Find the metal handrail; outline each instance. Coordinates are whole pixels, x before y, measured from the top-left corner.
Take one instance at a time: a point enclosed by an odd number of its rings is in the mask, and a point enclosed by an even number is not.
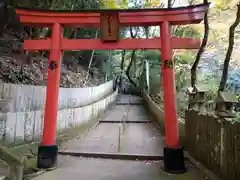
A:
[[[120,121],[119,125],[118,138],[118,152],[120,152],[121,142],[121,134],[124,134],[126,129],[126,120],[128,119],[128,115],[130,108],[130,100],[128,104],[125,108],[125,110],[123,116]],[[131,99],[131,96],[130,97]]]

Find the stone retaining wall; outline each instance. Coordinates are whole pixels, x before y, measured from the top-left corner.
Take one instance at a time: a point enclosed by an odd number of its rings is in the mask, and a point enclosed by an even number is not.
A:
[[[38,111],[16,112],[0,113],[0,139],[4,142],[8,144],[20,144],[27,141],[33,141],[37,140],[41,137],[43,128],[44,110],[36,110]],[[99,113],[107,109],[110,104],[114,103],[117,97],[117,91],[108,96],[94,103],[84,106],[77,108],[71,108],[59,110],[58,113],[57,129],[60,133],[64,130],[69,128],[73,128],[81,125],[82,124],[86,123],[93,118],[99,115]]]
[[[0,83],[0,112],[19,112],[34,111],[44,109],[45,105],[46,97],[46,86],[42,86],[24,85],[18,84]],[[113,80],[105,83],[98,86],[82,88],[59,88],[59,103],[58,105],[59,109],[72,108],[83,106],[94,103],[113,92]]]
[[[146,92],[143,92],[143,94],[144,104],[148,111],[152,116],[154,121],[158,124],[161,129],[162,133],[166,134],[165,133],[165,123],[164,110],[156,104]],[[179,123],[179,130],[181,143],[184,144],[184,135],[185,137],[184,123],[180,122]]]

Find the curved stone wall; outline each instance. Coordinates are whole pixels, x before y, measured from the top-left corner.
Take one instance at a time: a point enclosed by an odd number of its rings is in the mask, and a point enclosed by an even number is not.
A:
[[[17,112],[34,111],[44,109],[45,105],[46,95],[46,86],[42,86],[22,85],[18,84],[0,83],[0,104],[1,112]],[[98,86],[82,88],[59,88],[59,109],[70,108],[74,108],[88,105],[98,101],[113,92],[113,81],[109,81],[109,82],[102,84]]]
[[[43,128],[44,110],[39,110],[35,111],[17,112],[0,113],[0,140],[8,144],[20,144],[27,141],[33,141],[37,140],[41,137]],[[84,106],[76,108],[70,108],[59,110],[58,112],[57,131],[60,133],[66,129],[74,128],[80,126],[85,123],[92,119],[97,117],[101,112],[105,111],[108,107],[110,105],[116,101],[118,93],[117,91],[112,93],[104,98],[94,103]]]
[[[143,94],[144,104],[149,113],[152,115],[153,119],[159,126],[163,134],[165,134],[165,123],[164,110],[159,107],[150,97],[146,92],[143,92]],[[184,143],[185,130],[184,127],[185,125],[181,122],[179,122],[179,127],[180,139],[182,143],[183,145]]]

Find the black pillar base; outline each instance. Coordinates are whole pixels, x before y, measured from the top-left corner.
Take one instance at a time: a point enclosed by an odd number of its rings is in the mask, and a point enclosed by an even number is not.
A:
[[[183,148],[173,148],[165,147],[164,150],[164,167],[166,172],[174,174],[181,174],[186,172],[186,169],[184,161],[184,153]]]
[[[57,145],[48,146],[40,145],[38,148],[37,166],[38,168],[43,169],[47,169],[56,167],[57,163],[58,147]]]

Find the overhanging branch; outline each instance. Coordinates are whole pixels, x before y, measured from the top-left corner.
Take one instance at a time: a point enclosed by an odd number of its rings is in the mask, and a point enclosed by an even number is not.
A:
[[[193,88],[196,84],[197,78],[197,68],[199,64],[201,57],[204,51],[207,44],[209,32],[208,14],[208,13],[208,9],[204,16],[204,35],[200,48],[198,52],[195,60],[192,66],[191,71],[191,85]],[[208,0],[204,0],[204,4],[207,4],[208,2]]]
[[[218,92],[226,90],[225,89],[225,87],[227,82],[228,74],[228,70],[231,57],[233,49],[234,44],[234,40],[235,30],[238,25],[239,25],[240,21],[240,3],[238,3],[237,8],[236,18],[233,24],[230,26],[229,31],[229,44],[227,52],[225,58],[224,62],[223,71],[219,87]]]

